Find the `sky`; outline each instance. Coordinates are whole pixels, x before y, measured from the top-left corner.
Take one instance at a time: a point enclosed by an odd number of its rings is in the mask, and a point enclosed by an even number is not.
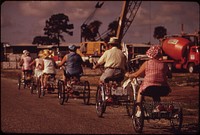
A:
[[[55,14],[62,13],[69,17],[69,23],[72,23],[74,26],[73,32],[73,36],[69,36],[68,34],[63,34],[66,43],[80,43],[80,27],[90,14],[94,11],[97,1],[6,1],[1,4],[1,42],[7,42],[10,44],[31,44],[35,36],[44,36],[43,28],[45,27],[45,23],[51,16]],[[133,21],[131,26],[128,30],[122,41],[126,43],[145,43],[150,42],[156,45],[159,41],[153,38],[154,28],[158,26],[162,26],[166,28],[169,35],[174,34],[180,34],[181,30],[181,24],[185,25],[184,26],[184,32],[189,33],[193,33],[199,30],[199,22],[200,18],[199,13],[199,4],[196,2],[182,1],[184,2],[176,1],[178,2],[168,1],[143,1]],[[109,23],[117,19],[120,15],[121,10],[123,2],[121,1],[104,1],[102,8],[98,9],[91,21],[98,20],[102,22],[100,29],[99,28],[100,33],[104,32],[108,27]],[[61,43],[65,45],[65,42]]]

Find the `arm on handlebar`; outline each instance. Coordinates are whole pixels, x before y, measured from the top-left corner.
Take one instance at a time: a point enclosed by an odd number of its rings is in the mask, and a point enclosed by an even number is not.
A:
[[[138,69],[137,71],[133,73],[127,72],[125,75],[126,77],[131,78],[135,78],[144,74],[145,70],[146,62],[144,62],[140,68],[139,67],[139,71]]]

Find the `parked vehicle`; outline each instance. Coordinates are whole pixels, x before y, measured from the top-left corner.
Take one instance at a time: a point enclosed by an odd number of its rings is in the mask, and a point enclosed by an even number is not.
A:
[[[162,47],[164,54],[164,61],[168,63],[168,65],[171,70],[176,69],[186,69],[191,73],[195,72],[198,68],[200,63],[199,58],[199,35],[185,34],[184,35],[178,36],[174,36],[166,37],[162,42]]]

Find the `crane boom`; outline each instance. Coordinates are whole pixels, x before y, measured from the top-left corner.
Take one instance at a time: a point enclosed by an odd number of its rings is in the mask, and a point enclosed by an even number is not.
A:
[[[135,17],[140,6],[142,2],[143,1],[124,1],[124,5],[123,3],[121,14],[118,22],[119,23],[118,25],[117,34],[116,32],[116,36],[119,40],[121,44],[121,41],[129,28],[131,25]]]

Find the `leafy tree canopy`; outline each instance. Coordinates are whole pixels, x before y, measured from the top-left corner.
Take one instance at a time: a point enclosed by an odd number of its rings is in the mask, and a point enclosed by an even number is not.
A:
[[[161,26],[157,26],[156,28],[155,26],[154,33],[153,37],[157,39],[161,39],[162,38],[166,35],[167,35],[167,29],[165,27]]]
[[[63,41],[65,41],[64,37],[62,36],[64,35],[61,35],[63,32],[69,34],[71,36],[73,35],[73,31],[71,31],[73,28],[74,30],[74,28],[73,24],[69,24],[69,20],[68,16],[64,15],[63,13],[59,13],[59,14],[52,15],[49,19],[50,20],[46,20],[46,25],[44,29],[44,34],[48,36],[48,37],[53,40],[51,41],[57,42],[58,45],[60,42],[60,38]]]
[[[81,26],[81,40],[83,37],[85,41],[95,41],[95,37],[96,39],[99,34],[100,37],[99,30],[99,29],[101,25],[103,23],[97,20],[94,21],[89,24],[90,25],[84,24]]]

